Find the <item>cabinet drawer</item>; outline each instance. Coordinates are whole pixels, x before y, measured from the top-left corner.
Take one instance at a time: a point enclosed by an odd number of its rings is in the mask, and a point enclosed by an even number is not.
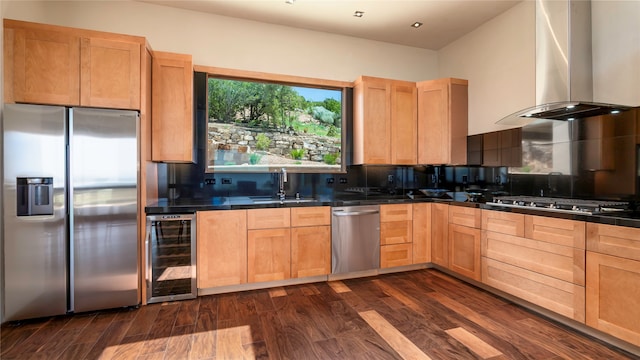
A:
[[[640,261],[640,229],[627,227],[590,223],[586,223],[587,235],[587,250],[593,251],[601,253]]]
[[[585,250],[556,244],[493,232],[485,231],[482,235],[482,256],[496,260],[550,277],[584,286],[585,282],[584,272],[585,268]]]
[[[459,225],[465,226],[473,228],[480,228],[482,224],[482,218],[480,209],[468,207],[458,206],[449,206],[449,223]]]
[[[561,245],[573,247],[581,249],[585,249],[585,222],[571,220],[529,215],[525,215],[525,237],[531,239],[543,241]]]
[[[383,245],[393,244],[408,243],[412,243],[412,231],[413,233],[412,221],[395,221],[391,222],[380,222],[380,244]]]
[[[380,205],[380,221],[382,222],[399,221],[412,220],[412,204],[396,204],[392,205]]]
[[[330,207],[326,206],[321,207],[309,207],[291,208],[291,226],[295,227],[312,226],[329,225],[331,224],[331,214]]]
[[[499,261],[482,257],[482,282],[497,289],[577,321],[584,323],[585,319],[585,287],[577,285],[515,266],[510,265]]]
[[[255,209],[247,211],[247,225],[248,229],[259,229],[282,228],[286,228],[290,227],[291,220],[290,217],[290,209],[286,208],[275,208],[273,209]]]
[[[522,214],[488,210],[482,210],[482,229],[520,237],[524,236],[524,215]]]
[[[412,262],[412,244],[395,244],[393,245],[387,245],[381,246],[380,251],[380,256],[381,268],[387,268],[399,266],[410,265]]]

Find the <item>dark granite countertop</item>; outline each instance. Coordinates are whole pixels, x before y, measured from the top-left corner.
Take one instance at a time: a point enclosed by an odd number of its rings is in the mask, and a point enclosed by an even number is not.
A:
[[[155,204],[151,204],[145,208],[146,215],[195,213],[196,211],[269,208],[319,206],[329,206],[333,207],[346,206],[432,202],[444,202],[451,205],[471,207],[493,210],[582,221],[621,226],[640,228],[640,212],[617,212],[591,215],[556,212],[525,208],[506,208],[492,205],[488,203],[481,203],[464,201],[461,197],[454,196],[446,199],[436,198],[428,198],[412,199],[402,196],[372,197],[361,199],[356,198],[342,199],[315,199],[303,198],[299,200],[287,197],[286,202],[282,203],[273,198],[241,196],[233,197],[216,197],[209,199],[179,199],[170,201],[166,199],[162,199]]]

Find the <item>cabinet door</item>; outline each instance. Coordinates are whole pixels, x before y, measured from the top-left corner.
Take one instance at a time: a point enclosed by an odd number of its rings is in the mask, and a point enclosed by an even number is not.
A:
[[[130,109],[140,110],[140,88],[141,78],[140,74],[141,44],[96,38],[83,38],[81,44],[81,65],[80,69],[81,89],[80,103],[83,106]]]
[[[6,61],[5,84],[7,96],[14,95],[12,101],[19,102],[61,105],[80,105],[80,78],[79,74],[80,62],[80,38],[71,34],[41,29],[7,28],[5,36],[5,57]]]
[[[381,246],[380,261],[381,268],[386,268],[409,265],[412,264],[412,244],[395,244],[393,245],[389,245]]]
[[[482,165],[487,166],[491,166],[495,167],[501,165],[501,157],[502,153],[500,149],[500,136],[498,131],[483,134],[483,148]]]
[[[476,134],[478,135],[467,136],[467,165],[483,165],[483,134]]]
[[[220,286],[242,284],[247,282],[247,233],[246,210],[225,210],[223,211],[201,211],[197,213],[197,275],[198,289]]]
[[[193,162],[194,144],[193,100],[193,75],[191,55],[185,55],[160,52],[154,52],[152,74],[152,161],[179,162]]]
[[[331,273],[331,230],[330,226],[310,226],[308,227],[295,227],[291,229],[291,274],[292,278],[326,275]]]
[[[413,165],[417,164],[417,91],[415,83],[409,82],[393,81],[391,84],[391,164]]]
[[[418,111],[418,164],[466,164],[467,156],[468,110],[468,84],[466,80],[448,78],[421,82],[417,83]]]
[[[448,206],[450,205],[433,203],[432,206],[432,239],[431,237],[432,245],[432,262],[447,268],[449,267],[448,244]]]
[[[481,282],[481,256],[480,252],[481,238],[481,230],[454,224],[449,224],[449,233],[448,237],[449,243],[449,268],[454,271],[462,275]]]
[[[388,80],[368,77],[361,77],[356,82],[354,93],[354,155],[353,160],[355,164],[391,164],[391,109],[390,85]]]
[[[640,306],[637,305],[640,298],[640,261],[633,260],[587,251],[586,297],[586,324],[590,326],[640,347]]]
[[[290,228],[281,228],[277,229],[248,230],[248,279],[249,283],[258,282],[271,281],[289,279],[291,276],[291,245]]]
[[[414,264],[431,262],[431,243],[432,235],[431,224],[432,220],[431,209],[432,204],[426,203],[417,203],[413,205],[413,262]]]

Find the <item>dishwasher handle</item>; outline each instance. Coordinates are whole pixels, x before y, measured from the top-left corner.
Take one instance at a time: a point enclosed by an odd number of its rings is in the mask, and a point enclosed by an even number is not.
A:
[[[339,210],[337,211],[333,211],[332,215],[337,216],[358,216],[365,215],[378,214],[380,210],[369,210],[351,211],[347,211]]]

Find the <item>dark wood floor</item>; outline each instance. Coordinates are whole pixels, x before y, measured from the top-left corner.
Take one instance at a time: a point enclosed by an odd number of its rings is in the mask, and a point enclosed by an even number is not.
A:
[[[336,282],[300,285],[281,288],[201,297],[194,300],[144,306],[137,309],[123,309],[6,324],[1,327],[0,359],[8,359],[317,359],[618,359],[632,359],[632,355],[622,353],[599,342],[546,320],[492,295],[434,270],[420,270],[410,272]]]

